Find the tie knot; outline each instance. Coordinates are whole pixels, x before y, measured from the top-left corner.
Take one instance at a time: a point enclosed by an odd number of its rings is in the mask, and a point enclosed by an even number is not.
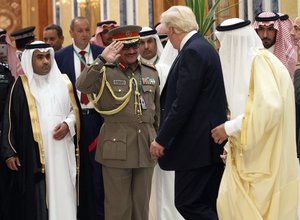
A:
[[[80,51],[79,53],[83,58],[84,56],[86,52],[87,51]]]

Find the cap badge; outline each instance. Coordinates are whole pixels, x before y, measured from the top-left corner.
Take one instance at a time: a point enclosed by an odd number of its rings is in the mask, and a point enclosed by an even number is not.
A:
[[[130,31],[126,31],[125,33],[126,37],[131,37],[132,36],[132,32]]]

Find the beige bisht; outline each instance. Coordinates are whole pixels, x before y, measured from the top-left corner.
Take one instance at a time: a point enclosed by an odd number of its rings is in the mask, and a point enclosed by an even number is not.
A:
[[[286,69],[275,56],[262,48],[258,53],[253,60],[251,71],[251,76],[249,86],[249,94],[245,111],[241,130],[230,137],[226,147],[228,154],[226,166],[220,187],[217,203],[218,213],[220,220],[296,220],[297,201],[298,191],[297,166],[295,128],[295,109],[294,92],[291,80]]]

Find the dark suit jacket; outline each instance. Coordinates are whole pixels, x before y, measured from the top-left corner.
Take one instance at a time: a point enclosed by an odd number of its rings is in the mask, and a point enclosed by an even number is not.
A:
[[[74,62],[74,56],[73,45],[70,45],[66,47],[61,49],[55,53],[55,59],[59,68],[62,73],[66,73],[69,77],[72,83],[74,88],[75,88],[76,74],[75,75]],[[103,50],[104,49],[96,45],[90,44],[92,53],[94,60],[96,59],[98,55],[102,53]]]
[[[165,155],[158,160],[161,168],[167,170],[182,170],[198,168],[220,162],[220,155],[224,151],[221,145],[215,144],[211,136],[211,130],[226,121],[226,98],[222,73],[219,57],[215,49],[201,36],[197,33],[192,36],[186,43],[171,67],[166,84],[161,95],[161,122],[160,127],[156,141],[160,144],[165,147]]]

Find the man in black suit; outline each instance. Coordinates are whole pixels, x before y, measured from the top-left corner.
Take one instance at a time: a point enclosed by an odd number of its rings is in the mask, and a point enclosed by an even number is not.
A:
[[[215,144],[211,136],[211,130],[217,125],[226,121],[226,99],[222,72],[219,57],[215,49],[197,32],[198,28],[195,16],[190,8],[183,6],[173,6],[161,15],[161,23],[167,30],[168,37],[174,48],[180,51],[170,70],[166,84],[161,95],[161,122],[159,131],[157,136],[150,146],[150,151],[152,155],[159,158],[158,162],[161,168],[167,170],[175,170],[175,205],[178,210],[185,219],[194,220],[217,220],[216,205],[216,201],[219,185],[224,168],[220,158],[223,150],[221,141]]]
[[[70,34],[73,39],[73,44],[61,49],[55,53],[55,58],[60,71],[67,74],[75,88],[75,83],[85,66],[92,63],[103,50],[104,49],[96,45],[90,44],[91,34],[89,21],[84,17],[76,17],[71,21],[70,28]],[[80,107],[81,125],[81,133],[80,146],[91,153],[89,158],[92,172],[93,181],[92,186],[87,185],[86,188],[94,188],[93,193],[95,195],[97,210],[98,220],[104,219],[104,194],[102,174],[101,164],[95,161],[95,148],[97,144],[99,131],[103,121],[101,115],[93,109],[93,104],[88,99],[86,95],[77,90],[76,91],[78,97],[77,101]],[[92,207],[96,204],[86,205]],[[84,182],[79,183],[83,187]],[[84,215],[85,219],[91,219]],[[88,197],[88,195],[78,195],[80,196],[84,196]],[[83,213],[79,209],[79,214]],[[89,201],[93,201],[90,197]],[[91,216],[93,211],[90,211]]]

